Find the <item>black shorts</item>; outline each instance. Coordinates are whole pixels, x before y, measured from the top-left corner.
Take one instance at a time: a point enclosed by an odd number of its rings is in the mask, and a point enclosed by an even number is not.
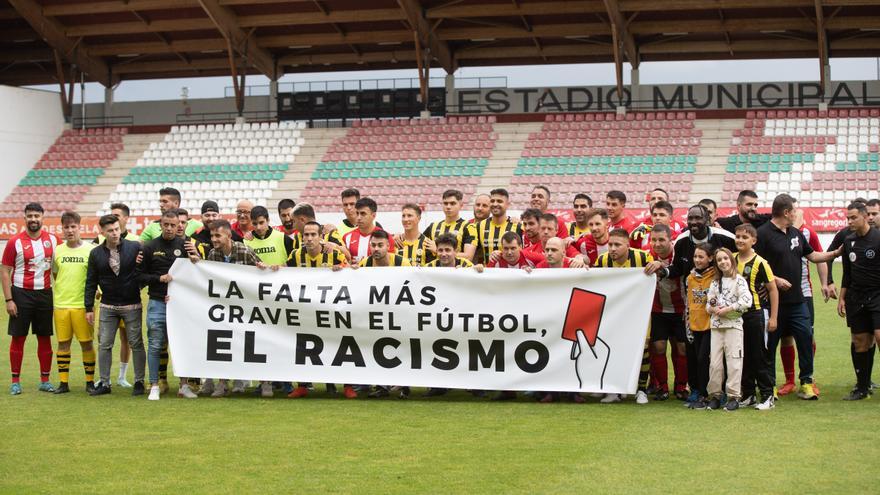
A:
[[[651,342],[663,341],[673,339],[679,342],[687,342],[686,331],[682,315],[673,313],[651,313]]]
[[[848,292],[845,302],[847,324],[853,334],[867,333],[873,334],[875,330],[880,329],[880,294],[868,295],[857,294]]]
[[[18,317],[9,317],[8,328],[8,334],[12,336],[27,336],[30,329],[34,335],[43,336],[53,336],[53,294],[51,289],[37,290],[27,290],[12,286],[12,298],[16,305]]]

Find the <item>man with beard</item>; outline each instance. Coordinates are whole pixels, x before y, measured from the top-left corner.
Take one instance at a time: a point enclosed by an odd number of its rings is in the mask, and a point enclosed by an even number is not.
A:
[[[726,217],[717,218],[715,223],[719,226],[733,235],[737,226],[744,223],[749,223],[757,228],[770,220],[771,215],[757,213],[758,205],[758,196],[753,190],[742,190],[739,194],[737,200],[737,213]]]
[[[221,219],[217,202],[211,200],[206,200],[201,207],[201,219],[204,224],[204,226],[196,231],[190,238],[193,248],[200,258],[205,259],[208,253],[213,249],[210,230],[210,223],[219,219]],[[232,240],[238,242],[242,242],[243,238],[232,230]]]
[[[513,232],[519,236],[523,234],[522,225],[507,215],[507,210],[509,206],[509,192],[501,187],[490,191],[490,208],[491,216],[479,222],[476,227],[477,235],[477,251],[482,253],[482,260],[490,261],[490,254],[501,249],[501,238],[508,232]]]
[[[588,217],[593,205],[592,199],[586,194],[582,193],[577,193],[574,198],[572,211],[576,220],[568,225],[568,237],[575,240],[590,232],[588,224]]]
[[[2,283],[8,316],[8,334],[12,337],[9,350],[12,379],[10,390],[11,395],[21,395],[20,375],[25,343],[29,330],[37,336],[38,343],[37,352],[40,368],[40,391],[53,393],[55,389],[49,381],[53,354],[51,340],[53,332],[53,299],[51,274],[53,257],[58,241],[56,237],[42,230],[44,208],[38,203],[28,203],[24,210],[26,229],[13,237],[7,242],[2,259]]]
[[[542,185],[538,185],[533,188],[530,198],[530,207],[539,210],[541,214],[546,213],[549,206],[550,196],[550,192],[548,188]],[[558,226],[556,236],[565,239],[568,234],[568,229],[565,223],[562,219],[558,219]]]
[[[293,213],[296,203],[290,199],[283,199],[278,202],[277,209],[281,221],[281,225],[277,226],[276,229],[281,231],[290,238],[295,239],[298,232],[294,225]]]
[[[539,216],[539,238],[538,242],[529,247],[524,249],[530,251],[546,256],[546,246],[549,239],[556,237],[558,225],[558,220],[556,216],[550,213],[545,213]],[[567,263],[576,268],[582,268],[589,265],[584,260],[577,248],[570,244],[566,244],[562,251]]]
[[[313,206],[308,203],[301,203],[292,209],[293,228],[295,232],[293,239],[295,249],[299,249],[303,244],[303,237],[302,233],[305,225],[311,222],[316,222],[316,214]],[[338,229],[323,226],[325,232],[319,240],[323,249],[325,252],[336,251],[350,261],[350,254],[343,245],[343,239]]]
[[[535,208],[527,208],[520,216],[522,228],[523,249],[529,249],[536,245],[540,245],[540,218],[542,214],[541,211]]]
[[[689,208],[687,216],[687,231],[681,233],[674,244],[672,262],[654,261],[646,266],[645,271],[648,275],[655,273],[661,278],[687,276],[693,268],[693,252],[698,244],[705,243],[711,246],[713,250],[723,247],[732,251],[736,250],[734,235],[725,230],[709,226],[709,214],[704,206],[698,204]]]
[[[608,225],[609,221],[608,214],[606,210],[600,208],[592,210],[587,215],[590,233],[583,235],[575,242],[575,246],[579,251],[591,265],[603,254],[608,251],[609,231]]]

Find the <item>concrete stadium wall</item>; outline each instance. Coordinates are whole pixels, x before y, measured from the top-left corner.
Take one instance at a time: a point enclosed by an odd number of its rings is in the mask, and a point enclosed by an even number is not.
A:
[[[211,98],[209,99],[167,100],[120,102],[112,103],[106,115],[104,103],[96,103],[86,104],[86,122],[91,125],[92,119],[120,117],[133,117],[134,121],[131,125],[139,126],[160,125],[174,125],[177,121],[179,114],[228,113],[236,112],[234,98]],[[245,112],[271,112],[269,96],[252,96],[245,98]],[[74,118],[82,117],[80,105],[75,105],[73,111]]]
[[[0,86],[0,156],[2,160],[3,179],[0,183],[0,197],[5,197],[35,164],[62,132],[65,127],[58,93],[45,91],[5,86]]]

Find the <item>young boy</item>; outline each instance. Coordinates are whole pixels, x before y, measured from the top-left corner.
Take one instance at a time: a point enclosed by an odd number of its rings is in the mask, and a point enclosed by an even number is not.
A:
[[[741,383],[742,397],[741,406],[754,405],[757,410],[768,410],[774,408],[774,396],[772,375],[776,371],[771,369],[765,357],[765,333],[775,331],[777,326],[778,292],[772,271],[768,263],[752,249],[757,240],[757,231],[752,224],[740,224],[735,230],[735,240],[737,251],[734,257],[736,264],[737,272],[745,278],[752,293],[753,302],[751,308],[743,313],[743,336],[744,364]],[[761,396],[761,403],[757,402],[755,395],[756,384]]]
[[[623,228],[614,228],[608,234],[608,251],[597,258],[593,265],[597,267],[618,268],[626,268],[643,267],[652,262],[654,258],[647,252],[629,247],[629,233]],[[635,402],[639,404],[648,404],[647,389],[649,374],[649,339],[646,339]],[[621,399],[619,394],[608,394],[602,399],[603,403],[619,402]]]

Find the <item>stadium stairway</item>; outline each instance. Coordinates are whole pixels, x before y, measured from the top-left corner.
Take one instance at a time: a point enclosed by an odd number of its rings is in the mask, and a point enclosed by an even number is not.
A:
[[[305,141],[297,158],[296,166],[288,169],[271,197],[267,206],[271,211],[280,200],[286,198],[294,199],[298,204],[307,183],[311,178],[318,164],[334,140],[345,136],[347,129],[343,128],[315,128],[315,129],[302,129],[302,135]]]
[[[487,192],[496,188],[510,188],[512,177],[530,134],[540,131],[543,123],[537,122],[527,123],[495,123],[494,128],[498,135],[498,139],[483,176],[477,188],[477,192]],[[472,203],[473,198],[465,199]],[[518,207],[521,205],[512,205]]]
[[[725,171],[729,154],[729,144],[734,129],[741,128],[743,124],[743,119],[700,119],[695,122],[695,127],[703,132],[703,137],[697,158],[696,171],[692,181],[688,204],[694,204],[705,198],[710,198],[720,201],[723,187]]]
[[[123,137],[123,149],[111,163],[104,173],[90,189],[77,206],[77,211],[84,215],[91,215],[103,210],[102,206],[106,203],[110,195],[129,173],[131,168],[135,166],[136,162],[150,146],[150,144],[162,141],[165,136],[164,132],[155,134],[129,134]]]

